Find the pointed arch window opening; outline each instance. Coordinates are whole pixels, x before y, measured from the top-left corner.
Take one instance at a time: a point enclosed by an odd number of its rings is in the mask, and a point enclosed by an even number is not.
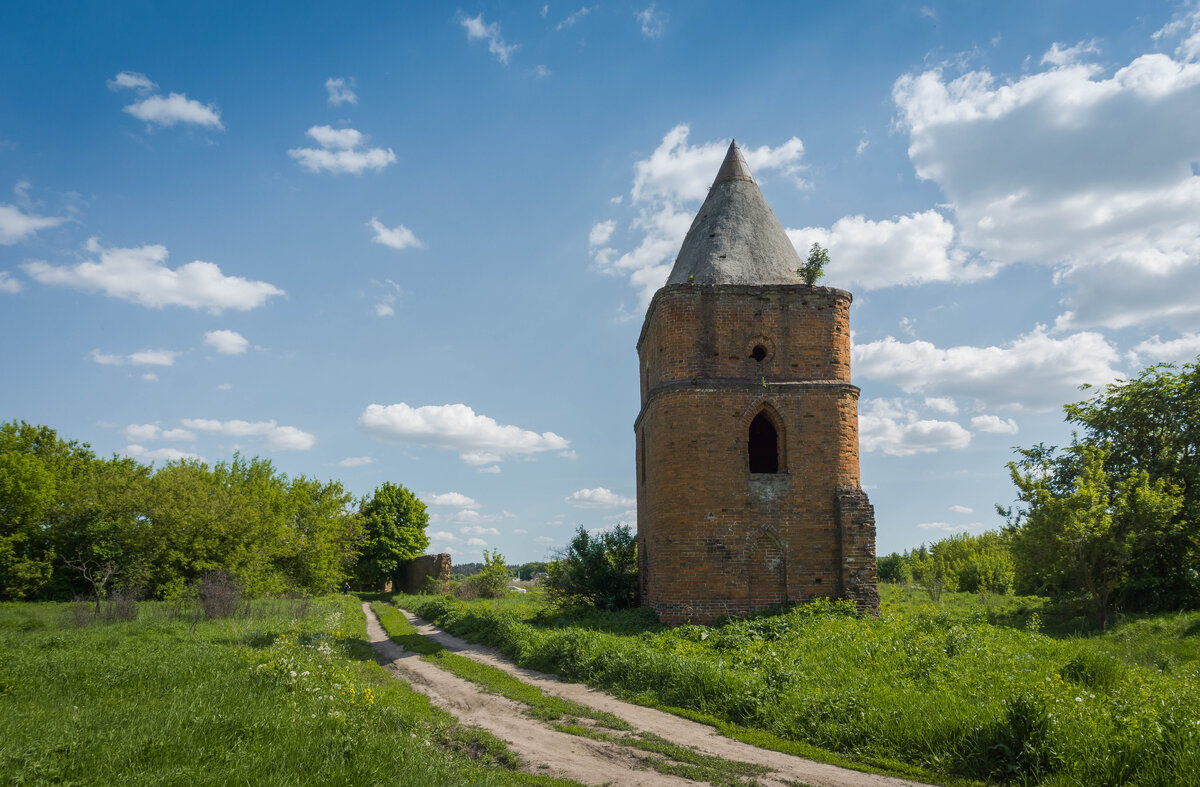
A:
[[[781,451],[782,443],[781,429],[777,427],[775,420],[764,410],[758,413],[750,423],[747,442],[749,473],[754,474],[777,474],[786,472]]]

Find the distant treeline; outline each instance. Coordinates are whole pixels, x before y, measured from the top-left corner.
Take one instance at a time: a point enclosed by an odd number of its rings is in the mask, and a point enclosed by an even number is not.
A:
[[[0,425],[0,599],[67,599],[96,592],[97,588],[124,589],[161,599],[182,596],[204,574],[221,570],[229,572],[253,595],[293,592],[323,593],[336,589],[351,576],[361,551],[369,547],[363,515],[340,482],[285,476],[267,460],[238,457],[210,466],[195,460],[172,461],[156,470],[127,457],[98,458],[86,444],[63,440],[49,427],[9,421]]]
[[[543,573],[547,571],[548,562],[531,562],[522,564],[510,564],[506,566],[510,576],[523,581],[529,581],[538,573]],[[486,564],[481,562],[468,562],[470,563],[453,564],[451,570],[451,578],[459,580],[478,574],[486,568]]]
[[[936,593],[942,590],[965,592],[987,591],[1007,594],[1014,586],[1015,568],[1007,537],[994,532],[986,532],[978,535],[963,533],[902,553],[893,553],[877,559],[878,580],[901,583],[914,582]]]

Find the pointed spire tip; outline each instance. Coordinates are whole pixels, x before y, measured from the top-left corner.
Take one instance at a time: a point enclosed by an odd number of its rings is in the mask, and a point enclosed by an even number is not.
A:
[[[745,159],[737,143],[735,138],[730,145],[725,158],[713,182],[713,187],[722,182],[732,180],[746,180],[753,184],[754,180]]]

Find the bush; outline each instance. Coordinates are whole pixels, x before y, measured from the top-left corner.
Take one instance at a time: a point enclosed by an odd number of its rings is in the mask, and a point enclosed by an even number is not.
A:
[[[201,579],[197,588],[197,595],[204,617],[209,620],[230,617],[237,613],[242,605],[242,585],[230,572],[221,570],[208,573]]]
[[[476,598],[498,598],[506,595],[506,588],[510,580],[510,575],[503,556],[498,550],[492,551],[485,550],[483,554],[485,559],[483,569],[462,581],[457,590],[458,597],[468,601]]]
[[[550,564],[546,581],[547,592],[560,606],[583,605],[612,610],[628,609],[639,605],[636,540],[629,526],[620,523],[612,530],[593,536],[580,526],[562,558]]]

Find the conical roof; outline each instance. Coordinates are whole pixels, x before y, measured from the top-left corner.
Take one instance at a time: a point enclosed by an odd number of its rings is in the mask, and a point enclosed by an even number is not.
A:
[[[796,270],[803,264],[780,223],[767,204],[753,178],[743,155],[734,140],[730,146],[706,199],[686,235],[667,283],[772,285],[802,283]]]

